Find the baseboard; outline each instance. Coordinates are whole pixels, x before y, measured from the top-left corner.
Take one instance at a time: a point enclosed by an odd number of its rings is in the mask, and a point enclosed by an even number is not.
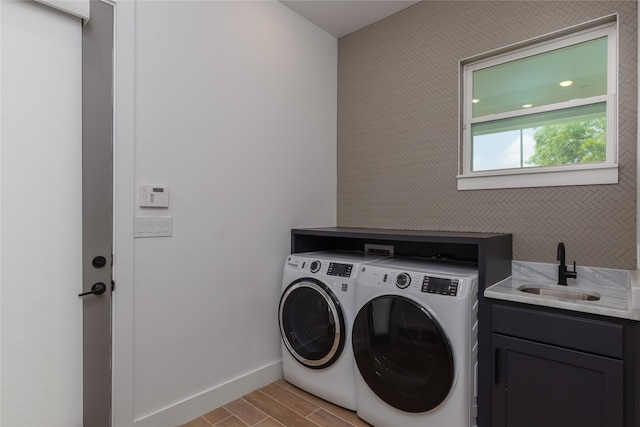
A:
[[[210,411],[226,404],[250,392],[262,387],[283,377],[281,360],[260,368],[203,392],[166,407],[158,411],[135,420],[134,426],[147,427],[173,427],[181,425]]]

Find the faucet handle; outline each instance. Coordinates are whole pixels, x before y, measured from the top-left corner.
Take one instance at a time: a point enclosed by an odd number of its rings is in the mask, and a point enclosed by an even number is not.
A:
[[[566,277],[571,278],[577,278],[576,263],[574,260],[573,265],[573,270],[571,271],[566,270]]]

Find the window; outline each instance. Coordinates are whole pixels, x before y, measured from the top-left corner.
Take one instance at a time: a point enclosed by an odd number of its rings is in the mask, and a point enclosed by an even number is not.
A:
[[[461,161],[457,189],[499,188],[617,183],[616,106],[617,74],[617,46],[615,21],[597,26],[542,40],[490,56],[462,61],[461,138]]]

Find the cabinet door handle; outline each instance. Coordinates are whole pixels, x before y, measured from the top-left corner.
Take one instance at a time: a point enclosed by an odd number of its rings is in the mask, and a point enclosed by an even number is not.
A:
[[[496,347],[494,357],[494,378],[495,384],[499,384],[501,380],[500,375],[500,349]]]

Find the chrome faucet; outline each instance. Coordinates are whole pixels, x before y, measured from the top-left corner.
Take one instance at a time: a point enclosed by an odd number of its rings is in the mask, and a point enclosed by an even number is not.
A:
[[[563,242],[559,242],[557,249],[557,260],[561,262],[558,267],[558,285],[567,285],[567,278],[577,278],[576,265],[575,260],[573,263],[573,271],[568,271],[565,261],[565,247]]]

